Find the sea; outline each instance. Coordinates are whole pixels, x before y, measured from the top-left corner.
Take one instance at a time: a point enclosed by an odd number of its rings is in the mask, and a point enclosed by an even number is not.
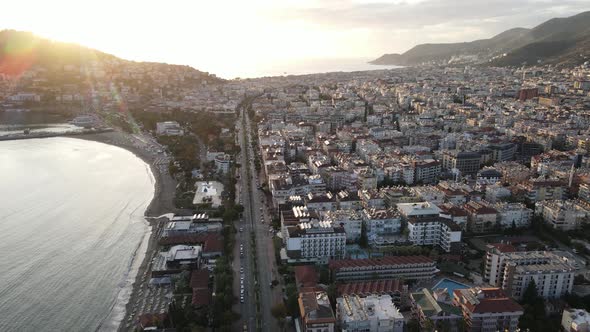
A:
[[[0,331],[115,331],[124,315],[124,310],[139,263],[143,258],[151,230],[143,215],[154,195],[155,181],[148,165],[129,151],[110,145],[73,138],[46,138],[8,141],[0,141]]]
[[[265,62],[254,65],[245,65],[238,63],[232,64],[225,63],[216,67],[213,63],[209,71],[225,79],[244,78],[253,78],[271,76],[300,75],[334,72],[344,72],[365,71],[391,69],[400,68],[400,66],[395,66],[373,65],[369,63],[373,58],[313,58],[309,59],[304,59],[288,61]],[[200,68],[196,64],[196,68]]]

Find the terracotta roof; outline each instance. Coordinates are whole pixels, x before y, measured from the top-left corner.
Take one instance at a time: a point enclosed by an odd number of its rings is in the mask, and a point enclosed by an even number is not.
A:
[[[490,245],[496,248],[501,252],[516,252],[517,250],[512,244],[504,243],[494,243]]]
[[[425,256],[386,256],[381,258],[367,259],[354,259],[332,260],[329,263],[329,270],[337,270],[341,268],[354,267],[380,266],[391,265],[421,264],[434,264],[433,260]]]
[[[191,302],[193,306],[197,307],[209,305],[211,302],[211,291],[208,289],[193,289],[192,300]]]
[[[317,272],[313,265],[304,265],[300,266],[295,266],[294,270],[296,282],[298,286],[307,287],[315,287],[319,280]]]
[[[345,295],[356,295],[385,294],[390,294],[396,292],[403,292],[403,283],[398,279],[382,279],[384,280],[363,281],[359,282],[347,283],[338,285],[338,293],[340,296]]]
[[[201,269],[203,270],[193,270],[191,274],[190,283],[190,287],[194,289],[208,289],[209,277],[209,271],[205,269]]]

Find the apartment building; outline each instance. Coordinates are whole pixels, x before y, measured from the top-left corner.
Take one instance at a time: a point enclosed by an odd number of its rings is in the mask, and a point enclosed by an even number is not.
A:
[[[558,180],[548,180],[539,179],[535,180],[531,180],[519,187],[524,189],[526,193],[526,199],[530,202],[537,202],[545,200],[561,200],[566,198],[566,185],[564,181]]]
[[[342,227],[344,228],[346,234],[346,238],[348,242],[355,242],[359,240],[361,236],[361,234],[363,219],[359,213],[355,210],[338,210],[334,211],[327,211],[324,215],[324,221],[330,222],[332,225]]]
[[[335,227],[329,222],[313,220],[307,223],[301,223],[296,226],[287,227],[286,251],[289,258],[309,260],[313,261],[320,260],[324,261],[331,258],[339,258],[345,255],[346,234],[343,227]]]
[[[380,238],[381,238],[400,233],[401,229],[401,217],[399,213],[393,209],[382,209],[370,208],[362,210],[362,218],[365,223],[369,242],[379,242]]]
[[[424,218],[437,217],[440,213],[440,209],[434,204],[430,202],[419,202],[415,203],[398,203],[397,207],[400,214],[404,219],[415,218]]]
[[[474,233],[482,233],[492,231],[497,225],[497,216],[498,214],[496,210],[479,202],[471,201],[464,205],[464,208],[468,214],[468,230]]]
[[[417,182],[426,183],[432,183],[436,181],[439,177],[442,170],[442,166],[440,162],[432,159],[427,160],[419,161],[412,161],[412,167],[414,168],[415,172],[414,180]]]
[[[455,289],[453,293],[453,304],[461,309],[464,318],[467,326],[467,331],[474,332],[489,332],[506,331],[513,332],[517,331],[519,318],[523,315],[524,310],[520,305],[510,298],[499,288],[472,288],[470,289]]]
[[[460,249],[461,237],[461,228],[452,221],[441,217],[434,217],[430,218],[408,218],[408,229],[409,231],[408,238],[414,245],[423,246],[427,245],[432,246],[437,246],[446,252],[457,251]]]
[[[328,296],[325,292],[315,291],[305,292],[299,293],[298,301],[302,324],[303,332],[334,332],[336,321]]]
[[[531,281],[535,280],[539,296],[546,298],[558,298],[572,291],[575,268],[568,258],[559,255],[552,252],[542,252],[538,251],[524,252],[516,252],[514,248],[510,245],[502,244],[496,244],[492,245],[488,245],[485,264],[484,278],[491,285],[504,289],[506,293],[516,299],[520,299]]]
[[[449,170],[456,169],[463,175],[476,175],[480,168],[481,157],[479,153],[475,152],[445,151],[443,155],[443,168]]]
[[[328,265],[334,279],[340,281],[364,280],[381,279],[401,278],[408,279],[430,279],[438,272],[434,260],[424,256],[386,256],[382,258],[370,259],[349,259],[331,260]]]
[[[526,228],[530,226],[533,215],[533,210],[527,208],[524,204],[520,203],[509,203],[500,202],[490,206],[498,212],[498,225],[504,229],[513,227],[520,228]]]
[[[336,316],[339,327],[344,331],[383,332],[404,332],[404,318],[397,307],[393,304],[391,296],[387,295],[371,295],[366,297],[352,296],[345,295],[336,299]]]
[[[549,226],[555,229],[563,231],[568,231],[577,229],[585,222],[587,222],[590,215],[590,210],[587,209],[584,204],[578,201],[558,200],[549,200],[547,201],[537,202],[535,205],[535,214],[543,217],[544,222]]]

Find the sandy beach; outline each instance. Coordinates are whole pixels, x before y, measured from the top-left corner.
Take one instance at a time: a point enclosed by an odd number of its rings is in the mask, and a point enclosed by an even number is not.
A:
[[[128,320],[133,313],[134,307],[139,301],[147,282],[149,282],[152,259],[156,253],[158,244],[157,241],[163,225],[169,219],[166,217],[157,218],[165,214],[178,212],[174,205],[174,198],[176,182],[167,171],[168,165],[162,163],[162,154],[150,150],[145,142],[132,135],[118,131],[70,136],[75,138],[99,142],[123,148],[133,153],[147,163],[150,167],[155,180],[155,190],[153,198],[145,213],[146,220],[151,227],[150,237],[147,243],[147,247],[144,255],[137,253],[137,258],[144,257],[138,269],[129,299],[125,307],[125,314],[119,325],[119,331],[124,331],[129,330],[127,326]],[[130,318],[132,319],[131,330],[135,327],[135,317],[137,313]]]

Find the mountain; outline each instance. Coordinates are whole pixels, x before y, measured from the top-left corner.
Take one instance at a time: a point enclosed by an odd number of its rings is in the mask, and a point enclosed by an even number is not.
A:
[[[531,29],[521,28],[510,29],[491,38],[461,43],[425,44],[418,45],[402,54],[386,54],[371,62],[372,64],[387,65],[417,65],[427,63],[449,64],[456,63],[487,64],[501,66],[516,66],[524,64],[549,63],[563,65],[574,65],[586,61],[590,55],[590,10],[567,18],[553,18]]]

